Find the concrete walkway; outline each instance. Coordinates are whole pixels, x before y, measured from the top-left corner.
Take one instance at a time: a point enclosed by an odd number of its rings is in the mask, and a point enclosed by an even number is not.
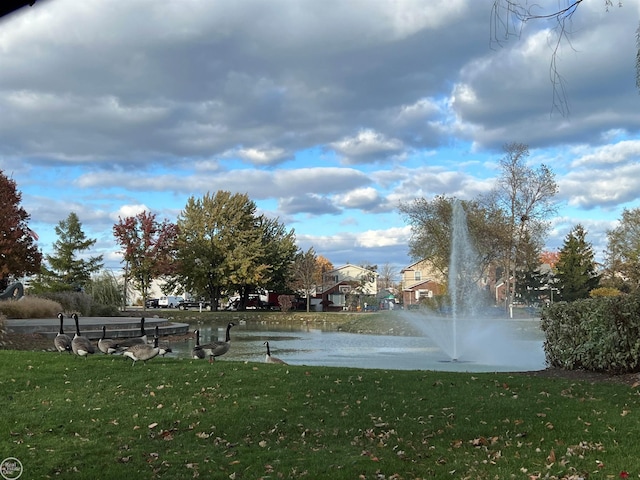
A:
[[[102,335],[102,326],[106,325],[106,337],[111,338],[128,338],[140,336],[140,317],[80,317],[79,322],[81,334],[92,340],[99,339]],[[6,326],[9,331],[23,334],[38,333],[49,338],[54,338],[59,330],[59,318],[43,318],[41,319],[10,319],[5,321]],[[155,317],[145,317],[145,332],[150,339],[154,335],[155,325],[159,325],[159,336],[176,335],[182,335],[188,333],[189,325],[185,323],[170,322],[166,319]],[[64,318],[63,327],[64,332],[72,336],[75,332],[75,322],[70,316]]]

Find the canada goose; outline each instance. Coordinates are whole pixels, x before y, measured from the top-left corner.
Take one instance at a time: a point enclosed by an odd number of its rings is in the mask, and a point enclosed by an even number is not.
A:
[[[198,329],[196,329],[194,333],[195,333],[195,345],[192,349],[191,356],[194,359],[204,359],[205,357],[205,352],[201,345],[199,340],[200,338],[200,333]]]
[[[71,345],[72,341],[71,337],[65,334],[63,330],[63,321],[64,317],[63,313],[59,313],[57,316],[60,322],[59,332],[54,339],[54,345],[57,351],[61,353],[65,351],[71,353],[72,351]]]
[[[137,337],[129,338],[118,342],[120,349],[125,349],[134,345],[140,344],[147,345],[148,341],[144,326],[145,324],[145,318],[141,316],[140,324],[141,336]]]
[[[164,357],[167,353],[171,353],[172,349],[167,345],[169,344],[164,344],[162,345],[158,344],[159,352],[160,355]],[[159,334],[159,327],[157,324],[155,327],[155,332],[154,343],[158,342]]]
[[[205,353],[204,354],[209,356],[209,362],[212,363],[216,357],[223,355],[228,352],[231,345],[230,338],[230,330],[235,324],[231,321],[227,326],[226,330],[226,334],[225,341],[214,341],[207,344],[201,346]]]
[[[158,336],[154,337],[154,344],[153,345],[139,343],[129,347],[124,351],[123,356],[133,359],[133,365],[135,365],[136,361],[141,360],[146,364],[146,361],[154,358],[160,354],[161,350],[158,346]]]
[[[102,325],[102,335],[98,342],[98,347],[100,351],[106,354],[113,354],[119,351],[119,345],[116,340],[104,338],[106,337],[106,326]]]
[[[265,362],[267,363],[282,364],[286,365],[288,364],[279,358],[275,357],[272,356],[270,351],[269,342],[267,341],[263,343],[265,344],[267,348],[267,352],[265,358]]]
[[[95,349],[93,345],[87,337],[81,336],[79,326],[79,321],[78,316],[75,312],[72,316],[75,322],[76,328],[76,333],[72,340],[71,345],[73,353],[77,355],[82,356],[86,359],[87,355],[95,353]]]

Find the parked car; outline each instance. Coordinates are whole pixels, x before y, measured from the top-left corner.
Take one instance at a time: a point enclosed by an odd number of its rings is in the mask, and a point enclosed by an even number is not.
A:
[[[152,308],[159,308],[159,299],[155,298],[150,298],[152,299],[147,299],[145,303],[145,306],[147,309]]]
[[[184,300],[184,298],[180,296],[161,296],[158,303],[160,308],[176,308],[180,302]]]
[[[187,310],[193,308],[199,309],[202,305],[202,309],[211,310],[211,302],[204,300],[184,300],[178,303],[177,308],[181,310]]]

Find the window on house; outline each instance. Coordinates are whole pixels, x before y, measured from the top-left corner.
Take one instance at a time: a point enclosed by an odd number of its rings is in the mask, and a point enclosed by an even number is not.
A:
[[[414,274],[414,280],[418,281],[421,280],[421,271],[415,271]]]

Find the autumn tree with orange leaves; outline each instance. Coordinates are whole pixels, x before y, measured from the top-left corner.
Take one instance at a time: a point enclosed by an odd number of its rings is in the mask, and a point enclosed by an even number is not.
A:
[[[31,216],[20,206],[21,200],[21,193],[17,189],[15,181],[9,178],[0,169],[0,198],[2,198],[3,210],[0,216],[0,292],[4,291],[7,287],[11,278],[15,278],[39,272],[42,259],[42,255],[35,243],[37,237],[27,224]]]

